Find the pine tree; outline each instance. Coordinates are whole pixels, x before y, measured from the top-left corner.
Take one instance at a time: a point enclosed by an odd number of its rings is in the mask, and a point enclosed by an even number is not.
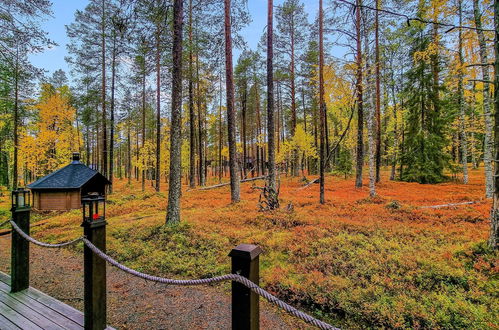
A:
[[[406,181],[413,181],[421,183],[437,183],[445,180],[444,170],[448,162],[448,156],[442,152],[446,144],[444,133],[447,119],[441,106],[441,100],[437,97],[436,93],[441,87],[435,85],[434,77],[435,73],[432,61],[433,51],[431,37],[426,34],[423,28],[414,27],[411,38],[413,46],[410,53],[412,57],[412,68],[406,73],[407,83],[404,92],[407,98],[407,111],[405,137],[403,149],[402,162],[404,168],[402,179]]]

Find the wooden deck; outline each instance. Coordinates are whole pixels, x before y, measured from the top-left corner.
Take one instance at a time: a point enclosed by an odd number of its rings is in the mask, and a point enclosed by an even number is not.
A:
[[[31,287],[29,289],[15,293],[10,293],[10,276],[0,272],[0,329],[83,329],[84,319],[83,313],[70,306],[63,303]]]

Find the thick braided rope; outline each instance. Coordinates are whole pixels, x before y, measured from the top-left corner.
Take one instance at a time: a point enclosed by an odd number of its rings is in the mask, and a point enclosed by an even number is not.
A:
[[[110,264],[125,272],[140,278],[151,281],[165,284],[182,286],[201,285],[226,281],[235,281],[244,285],[270,302],[283,309],[290,314],[300,319],[321,329],[328,330],[340,330],[332,326],[309,315],[300,311],[269,293],[243,276],[235,274],[228,274],[209,278],[193,280],[178,280],[149,275],[132,269],[121,264],[99,249],[87,239],[83,238],[84,244],[98,256]]]
[[[78,243],[80,241],[84,238],[80,237],[76,239],[66,242],[57,244],[50,244],[42,242],[39,241],[26,234],[25,232],[20,229],[14,221],[10,220],[13,229],[21,236],[26,240],[34,244],[42,247],[53,248],[58,248]]]

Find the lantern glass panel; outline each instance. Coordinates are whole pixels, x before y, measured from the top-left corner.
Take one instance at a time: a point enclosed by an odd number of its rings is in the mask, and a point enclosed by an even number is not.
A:
[[[25,206],[25,199],[24,192],[20,193],[18,193],[17,196],[18,200],[17,198],[17,207],[19,207],[20,208]]]

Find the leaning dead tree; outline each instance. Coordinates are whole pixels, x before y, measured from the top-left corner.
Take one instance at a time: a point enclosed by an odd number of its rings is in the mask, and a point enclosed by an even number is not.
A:
[[[280,207],[279,198],[278,199],[280,188],[280,184],[278,181],[276,189],[271,188],[266,181],[266,183],[264,187],[253,186],[252,188],[261,190],[259,198],[258,206],[260,211],[269,211],[278,209]]]

